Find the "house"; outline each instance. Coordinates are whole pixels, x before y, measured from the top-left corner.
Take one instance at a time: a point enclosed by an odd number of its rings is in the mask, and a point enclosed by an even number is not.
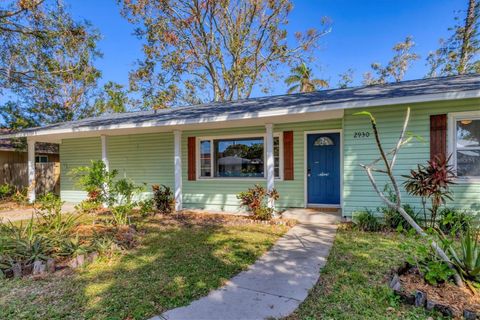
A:
[[[89,165],[91,160],[101,159],[112,169],[117,169],[122,177],[128,177],[139,183],[170,185],[174,188],[177,208],[194,208],[233,211],[238,210],[237,194],[257,183],[279,190],[280,198],[276,203],[276,208],[303,207],[328,207],[341,208],[344,216],[350,216],[356,210],[367,208],[374,209],[382,204],[372,188],[360,165],[379,157],[368,118],[354,114],[367,109],[376,116],[382,140],[386,146],[393,146],[400,133],[407,107],[411,107],[411,119],[408,130],[422,137],[424,141],[412,141],[402,149],[398,157],[395,174],[400,178],[419,163],[424,163],[436,154],[452,154],[452,161],[458,176],[453,188],[455,199],[448,205],[473,210],[480,210],[480,75],[459,76],[405,81],[392,84],[329,90],[315,92],[256,98],[224,103],[212,103],[154,111],[115,114],[30,129],[6,137],[24,137],[28,139],[30,161],[34,161],[32,153],[36,142],[60,143],[61,196],[64,201],[78,202],[87,197],[69,177],[68,172],[75,167]],[[419,208],[420,200],[404,195],[406,201]]]
[[[13,139],[0,139],[0,184],[7,184],[12,185],[19,189],[28,187],[27,148],[20,141]],[[59,148],[58,144],[37,142],[35,146],[35,155],[34,159],[35,163],[37,180],[36,191],[41,194],[49,192],[59,193],[59,181],[60,177],[59,162]],[[0,133],[5,134],[11,133],[6,129],[0,129]]]

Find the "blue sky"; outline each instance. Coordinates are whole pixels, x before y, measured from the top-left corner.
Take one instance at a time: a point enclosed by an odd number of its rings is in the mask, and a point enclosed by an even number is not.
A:
[[[423,58],[416,62],[407,75],[406,79],[422,78],[426,73],[425,59],[429,51],[437,48],[439,38],[448,36],[448,28],[454,24],[454,15],[457,10],[465,10],[467,4],[466,0],[335,0],[293,0],[294,8],[290,16],[289,30],[292,34],[296,31],[318,26],[322,16],[329,16],[332,21],[332,31],[322,39],[320,49],[315,52],[316,62],[313,68],[316,77],[328,79],[334,87],[338,81],[338,74],[350,68],[355,70],[355,84],[360,84],[362,74],[369,69],[370,62],[386,63],[392,55],[391,47],[409,35],[413,36],[417,45],[416,51]],[[70,0],[66,1],[75,17],[89,20],[99,29],[103,36],[99,46],[104,55],[103,59],[98,60],[97,65],[103,74],[102,83],[110,80],[123,84],[128,84],[128,73],[133,67],[134,61],[141,56],[141,42],[132,35],[134,27],[121,17],[116,0]],[[273,86],[272,94],[284,94],[287,89],[280,78]],[[263,95],[257,89],[253,95]]]

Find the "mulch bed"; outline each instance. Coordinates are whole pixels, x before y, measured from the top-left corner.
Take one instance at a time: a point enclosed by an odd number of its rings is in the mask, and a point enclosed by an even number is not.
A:
[[[408,264],[407,263],[392,274],[390,282],[390,287],[401,297],[404,302],[420,307],[424,307],[428,310],[434,310],[438,311],[444,315],[452,317],[456,319],[480,319],[480,293],[473,294],[468,288],[461,288],[452,283],[447,282],[436,285],[432,285],[425,281],[417,268]]]

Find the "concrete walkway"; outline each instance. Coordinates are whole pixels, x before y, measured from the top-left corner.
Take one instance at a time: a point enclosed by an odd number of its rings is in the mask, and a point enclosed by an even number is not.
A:
[[[34,213],[34,209],[32,208],[27,208],[23,209],[16,209],[12,210],[0,211],[0,220],[3,220],[4,222],[9,221],[13,222],[14,221],[26,220],[31,218],[33,213]],[[75,204],[65,203],[62,207],[62,212],[65,213],[70,213],[75,211]]]
[[[246,319],[250,320],[282,317],[291,314],[307,296],[309,291],[318,280],[320,270],[325,264],[336,233],[336,223],[341,217],[337,214],[321,213],[317,211],[302,209],[296,209],[284,213],[284,217],[297,218],[300,222],[278,241],[274,246],[246,271],[242,272],[230,280],[225,286],[194,302],[187,306],[173,309],[151,319],[183,320],[190,319],[200,320],[207,319]]]

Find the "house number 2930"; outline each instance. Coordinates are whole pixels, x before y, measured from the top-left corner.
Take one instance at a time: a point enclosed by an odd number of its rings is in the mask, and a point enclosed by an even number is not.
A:
[[[370,132],[367,132],[363,131],[361,132],[354,132],[354,137],[355,139],[364,138],[368,138],[370,136]]]

